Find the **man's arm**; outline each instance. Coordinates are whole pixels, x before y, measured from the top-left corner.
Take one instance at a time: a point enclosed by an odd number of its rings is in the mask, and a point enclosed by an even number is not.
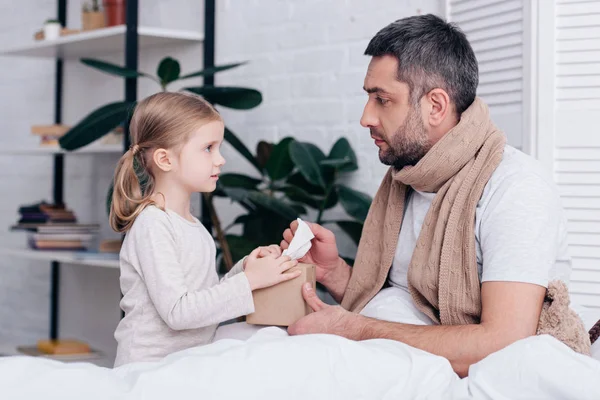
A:
[[[534,284],[514,282],[485,282],[482,286],[482,314],[481,323],[477,325],[445,326],[436,325],[432,326],[411,325],[377,320],[349,312],[338,306],[331,306],[323,303],[309,285],[303,286],[303,295],[306,301],[315,312],[301,319],[287,329],[291,335],[318,333],[334,334],[356,340],[364,340],[380,338],[396,340],[431,353],[447,358],[458,375],[462,377],[467,375],[469,367],[492,353],[516,341],[535,334],[545,294],[545,288]]]
[[[443,326],[423,326],[394,323],[362,317],[358,328],[357,339],[362,340],[377,338],[384,338],[400,341],[416,348],[447,358],[458,375],[462,377],[467,375],[469,366],[479,361],[488,355],[518,340],[535,334],[545,294],[545,288],[534,284],[511,282],[485,282],[482,286],[482,312],[481,323],[477,325]]]
[[[323,284],[336,302],[341,303],[351,277],[352,269],[340,256],[338,267],[333,270],[319,281],[319,282]]]

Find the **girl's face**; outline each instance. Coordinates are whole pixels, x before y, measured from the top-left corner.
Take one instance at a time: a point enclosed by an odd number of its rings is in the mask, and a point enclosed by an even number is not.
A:
[[[226,163],[220,152],[220,147],[223,141],[224,135],[224,125],[222,121],[211,121],[193,132],[187,142],[182,148],[176,163],[174,170],[175,174],[180,182],[190,193],[199,192],[211,192],[215,190],[221,167]]]

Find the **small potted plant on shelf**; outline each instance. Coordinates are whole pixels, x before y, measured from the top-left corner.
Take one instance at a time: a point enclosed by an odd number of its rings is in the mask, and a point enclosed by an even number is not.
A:
[[[59,38],[61,34],[62,27],[60,21],[53,19],[48,19],[44,24],[43,28],[44,40],[54,40]]]
[[[90,2],[86,2],[83,7],[82,14],[82,28],[84,31],[97,29],[102,28],[106,26],[105,21],[105,17],[104,13],[100,10],[99,0],[93,0]]]

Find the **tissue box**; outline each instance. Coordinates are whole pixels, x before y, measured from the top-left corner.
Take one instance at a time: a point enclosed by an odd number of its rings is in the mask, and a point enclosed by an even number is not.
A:
[[[302,286],[307,282],[311,283],[313,290],[316,290],[316,265],[300,263],[287,272],[292,272],[298,269],[302,271],[301,275],[291,280],[266,288],[257,290],[253,292],[255,312],[246,316],[246,322],[255,325],[264,325],[287,326],[291,325],[301,318],[312,312],[312,309],[305,303],[301,290]]]

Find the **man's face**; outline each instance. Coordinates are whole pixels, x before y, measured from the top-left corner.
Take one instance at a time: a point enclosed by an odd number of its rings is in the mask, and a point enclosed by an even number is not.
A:
[[[427,152],[431,147],[428,131],[424,124],[419,103],[413,105],[410,98],[410,90],[408,85],[397,80],[398,63],[397,58],[390,56],[372,57],[364,82],[364,88],[369,96],[360,122],[362,126],[370,129],[371,135],[379,149],[379,160],[384,164],[393,166],[399,170],[408,165],[415,165]]]

